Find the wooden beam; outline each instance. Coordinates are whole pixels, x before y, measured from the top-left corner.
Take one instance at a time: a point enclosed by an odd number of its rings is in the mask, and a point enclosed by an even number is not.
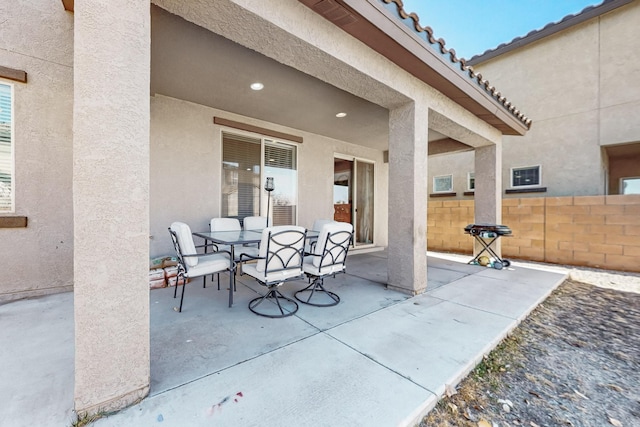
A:
[[[216,124],[250,132],[256,133],[268,136],[279,139],[283,139],[294,142],[299,143],[303,143],[303,138],[300,136],[293,135],[269,129],[251,125],[244,123],[230,120],[218,117],[213,117],[214,124]]]
[[[66,11],[74,12],[74,0],[62,0],[63,5]]]
[[[0,216],[0,228],[23,228],[27,227],[27,216]]]
[[[0,66],[0,77],[24,83],[27,83],[27,73],[24,71],[6,67]]]

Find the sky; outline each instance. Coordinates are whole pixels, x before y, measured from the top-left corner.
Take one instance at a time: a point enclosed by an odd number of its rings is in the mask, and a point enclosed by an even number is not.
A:
[[[405,12],[414,12],[418,15],[422,26],[429,26],[433,29],[435,39],[442,38],[446,41],[446,47],[455,49],[457,57],[469,59],[473,56],[495,47],[516,37],[523,36],[535,29],[540,29],[549,23],[558,21],[567,15],[577,13],[589,6],[602,4],[602,0],[403,0]]]

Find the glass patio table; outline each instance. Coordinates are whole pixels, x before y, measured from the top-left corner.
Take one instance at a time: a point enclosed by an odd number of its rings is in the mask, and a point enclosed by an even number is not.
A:
[[[230,262],[230,271],[233,271],[233,266],[235,259],[234,247],[238,245],[253,244],[260,243],[262,236],[262,229],[254,230],[224,231],[216,231],[194,232],[192,234],[205,240],[205,244],[209,242],[219,245],[228,245],[231,253]],[[229,307],[233,306],[233,273],[229,273]],[[320,231],[312,230],[307,230],[306,238],[317,238]]]

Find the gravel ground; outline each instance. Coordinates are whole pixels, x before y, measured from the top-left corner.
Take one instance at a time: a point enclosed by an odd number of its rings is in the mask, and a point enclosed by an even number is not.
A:
[[[569,271],[570,277],[476,368],[456,389],[449,392],[420,424],[420,427],[468,426],[491,427],[524,426],[532,427],[557,426],[640,426],[640,274],[551,266],[550,269],[565,268]]]

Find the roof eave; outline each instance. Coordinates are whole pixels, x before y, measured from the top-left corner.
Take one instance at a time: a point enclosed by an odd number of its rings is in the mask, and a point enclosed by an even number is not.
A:
[[[490,49],[481,54],[477,55],[466,61],[467,64],[473,66],[517,49],[554,34],[611,11],[632,2],[634,0],[605,0],[602,4],[585,8],[584,10],[574,15],[568,15],[558,22],[551,23],[539,30],[533,30],[523,37],[517,37],[509,42],[504,43],[493,49]]]
[[[455,51],[443,50],[443,44],[439,44],[441,52],[430,46],[414,31],[388,10],[377,0],[298,0],[311,9],[419,79],[436,89],[506,135],[524,135],[532,122],[529,119],[527,124],[517,117],[520,113],[483,80],[481,76],[470,71],[463,61],[451,62],[451,55],[455,56]],[[336,7],[344,9],[339,12]]]

